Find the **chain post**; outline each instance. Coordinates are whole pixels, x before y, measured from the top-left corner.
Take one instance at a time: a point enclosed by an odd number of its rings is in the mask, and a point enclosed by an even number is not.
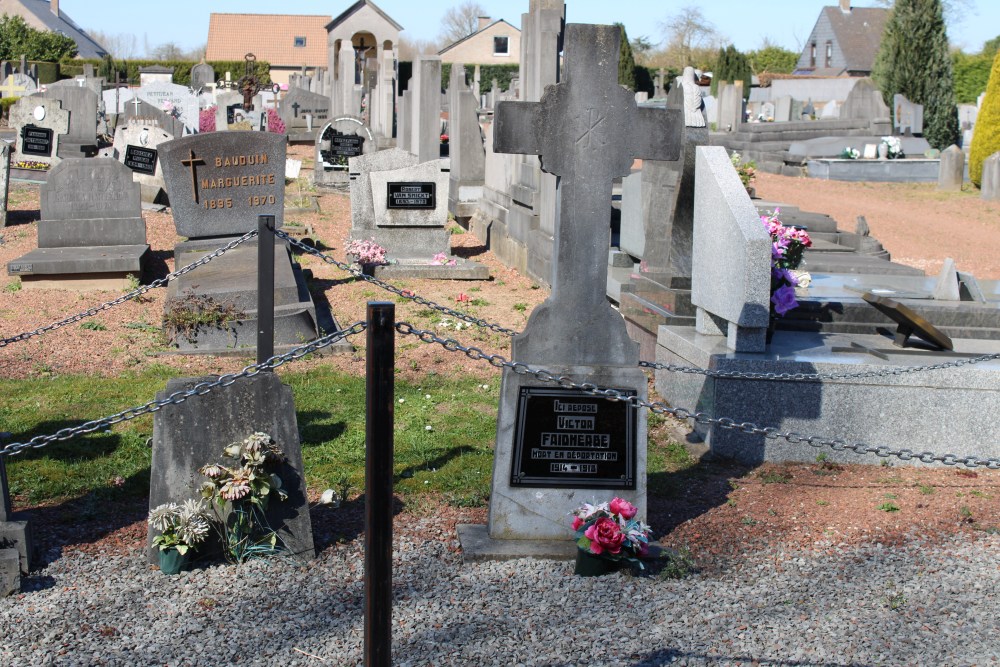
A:
[[[391,667],[393,468],[395,305],[390,302],[368,302],[367,313],[366,447],[364,587],[365,592],[364,641],[364,667]]]
[[[258,234],[257,265],[258,273],[257,296],[257,363],[262,363],[274,355],[274,269],[275,215],[258,215]]]
[[[0,523],[9,521],[12,515],[12,506],[10,497],[8,479],[6,467],[6,455],[0,455]]]

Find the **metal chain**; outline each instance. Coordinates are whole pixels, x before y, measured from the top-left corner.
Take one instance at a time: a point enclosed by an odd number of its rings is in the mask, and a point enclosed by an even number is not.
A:
[[[863,443],[848,443],[842,440],[813,435],[805,435],[794,432],[784,432],[772,427],[763,428],[751,422],[737,422],[729,417],[715,418],[701,412],[694,412],[681,408],[672,408],[661,402],[652,403],[635,396],[627,395],[614,389],[601,388],[591,383],[578,383],[565,376],[558,376],[546,370],[533,368],[523,363],[509,361],[499,354],[489,354],[476,347],[467,347],[455,340],[441,338],[432,331],[418,329],[407,323],[396,323],[396,330],[402,335],[412,335],[427,343],[437,343],[450,352],[461,352],[471,359],[485,361],[496,368],[506,368],[520,375],[530,375],[540,381],[555,384],[568,389],[577,389],[592,395],[615,401],[623,401],[637,407],[644,407],[656,414],[668,414],[683,420],[691,419],[696,424],[717,426],[730,430],[736,430],[749,435],[758,435],[772,440],[783,439],[792,444],[806,443],[815,448],[828,447],[836,451],[852,451],[858,454],[873,454],[881,458],[896,457],[903,461],[918,460],[924,463],[938,462],[948,466],[961,465],[969,468],[986,467],[990,469],[1000,469],[1000,458],[981,458],[973,456],[962,457],[951,454],[939,455],[928,451],[917,453],[909,449],[893,449],[886,446],[874,446]]]
[[[884,369],[852,373],[773,373],[730,371],[722,371],[644,361],[638,362],[641,367],[680,373],[702,375],[708,377],[725,379],[767,380],[810,382],[824,380],[844,380],[896,376],[912,373],[956,368],[1000,359],[1000,352],[971,358],[966,358],[931,365],[917,366],[888,367]]]
[[[348,328],[320,338],[281,355],[276,355],[263,362],[244,367],[240,372],[222,375],[213,381],[199,383],[189,389],[177,391],[162,400],[153,400],[143,405],[130,408],[106,417],[90,421],[75,427],[67,427],[49,435],[37,436],[28,441],[9,444],[0,449],[0,455],[14,456],[29,448],[41,448],[52,442],[66,440],[81,434],[88,433],[158,411],[168,405],[179,404],[191,397],[203,395],[222,387],[227,387],[242,379],[255,376],[262,372],[274,369],[331,345],[343,339],[363,332],[367,327],[366,322],[360,321]]]
[[[317,257],[327,263],[335,266],[385,290],[411,301],[474,325],[511,336],[521,333],[433,302],[415,294],[408,290],[402,290],[373,276],[369,276],[347,264],[339,261],[304,243],[291,237],[286,233],[277,229],[274,234],[307,253]]]
[[[0,339],[0,348],[38,336],[90,317],[140,296],[149,291],[167,284],[170,279],[184,275],[222,255],[257,235],[257,230],[250,232],[192,263],[178,270],[113,300],[51,324],[11,337]]]

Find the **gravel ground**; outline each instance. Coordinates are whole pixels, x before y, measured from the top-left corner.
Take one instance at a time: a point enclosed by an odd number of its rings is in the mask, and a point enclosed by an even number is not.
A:
[[[1000,663],[1000,567],[1000,536],[983,534],[889,548],[880,544],[843,547],[832,552],[760,550],[717,561],[683,579],[617,573],[599,578],[574,577],[571,563],[542,560],[463,564],[452,540],[433,517],[411,520],[396,536],[394,554],[393,665],[991,665]],[[356,540],[327,549],[307,568],[285,561],[260,561],[239,567],[215,565],[170,579],[144,563],[140,549],[124,555],[67,552],[27,581],[26,593],[0,601],[0,663],[7,665],[351,665],[363,663],[363,543]]]

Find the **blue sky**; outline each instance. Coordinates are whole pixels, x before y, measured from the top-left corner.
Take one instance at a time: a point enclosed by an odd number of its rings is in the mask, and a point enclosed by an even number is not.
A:
[[[706,18],[741,50],[757,49],[765,37],[777,44],[795,51],[807,39],[822,6],[837,4],[836,0],[668,0],[649,1],[567,0],[567,21],[588,23],[623,22],[630,37],[645,36],[655,43],[663,38],[662,24],[682,7],[698,4]],[[136,35],[141,50],[145,38],[151,46],[171,41],[186,49],[206,43],[210,12],[282,13],[337,15],[352,4],[352,0],[297,0],[285,3],[257,0],[174,0],[164,4],[141,0],[60,0],[60,8],[84,29],[95,29],[111,34],[127,33]],[[405,35],[413,39],[433,39],[438,35],[443,14],[448,8],[459,5],[462,0],[377,0],[377,4],[405,28]],[[965,0],[969,9],[948,28],[952,42],[968,51],[979,51],[983,42],[1000,34],[1000,0]],[[477,0],[491,16],[519,25],[521,14],[527,11],[529,0]],[[855,6],[871,6],[872,0],[854,0]]]

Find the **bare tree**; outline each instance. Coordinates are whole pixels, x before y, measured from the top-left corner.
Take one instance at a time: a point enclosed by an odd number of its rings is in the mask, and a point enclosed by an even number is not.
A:
[[[479,25],[478,18],[488,16],[487,10],[477,2],[467,0],[456,7],[449,8],[442,19],[442,25],[440,37],[443,43],[450,44],[476,32]]]
[[[166,61],[173,60],[182,60],[185,54],[182,48],[174,42],[167,42],[157,46],[149,53],[149,57],[156,60]]]
[[[134,34],[124,33],[111,34],[96,30],[89,29],[85,32],[106,50],[111,56],[117,60],[125,60],[134,59],[137,54],[138,48],[138,40]]]
[[[401,34],[398,46],[399,59],[403,61],[413,61],[417,55],[432,55],[437,53],[440,49],[438,43],[431,40],[411,39]]]
[[[725,40],[712,23],[706,19],[699,7],[692,5],[684,6],[677,14],[669,17],[661,26],[666,38],[665,54],[671,65],[679,69],[694,63],[706,50],[716,51]]]

